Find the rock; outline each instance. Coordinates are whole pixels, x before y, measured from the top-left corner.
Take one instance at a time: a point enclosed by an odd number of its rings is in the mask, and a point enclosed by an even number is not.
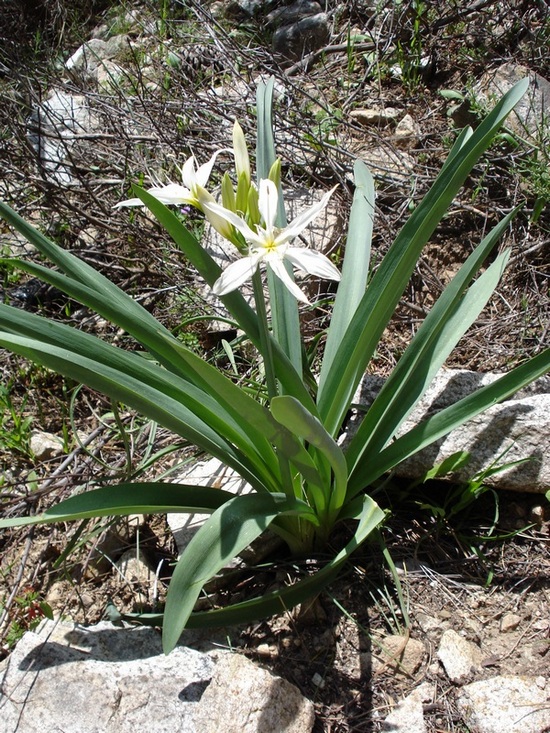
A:
[[[28,122],[28,138],[37,155],[38,160],[48,178],[61,185],[71,185],[74,181],[73,167],[70,161],[70,156],[79,136],[91,133],[99,127],[99,120],[90,109],[86,97],[82,95],[73,95],[61,90],[53,90],[42,104],[32,112]]]
[[[252,487],[234,471],[221,463],[218,459],[214,458],[193,464],[184,472],[176,477],[173,482],[189,484],[195,486],[206,486],[216,488],[221,488],[236,494],[246,494],[252,491]],[[171,513],[166,516],[168,524],[173,534],[178,550],[178,554],[182,553],[192,537],[208,517],[208,514],[195,514]]]
[[[117,628],[105,621],[88,630],[71,624],[45,621],[37,632],[26,632],[6,662],[2,682],[2,719],[1,730],[6,732],[31,733],[62,730],[66,733],[133,733],[137,730],[153,730],[168,733],[196,733],[190,716],[214,670],[215,656],[185,647],[178,647],[168,657],[162,654],[160,637],[156,631],[145,627],[129,629]]]
[[[548,703],[548,691],[544,689],[544,679],[513,676],[498,676],[490,679],[471,683],[462,688],[458,694],[457,703],[467,728],[478,733],[542,733],[550,729],[550,707]]]
[[[277,7],[266,15],[265,21],[270,28],[275,28],[296,23],[308,16],[313,16],[322,13],[323,9],[319,3],[314,0],[299,0],[288,6]]]
[[[130,38],[126,35],[116,35],[107,40],[103,40],[96,38],[90,40],[79,47],[65,63],[65,69],[72,74],[86,80],[95,77],[98,67],[106,61],[111,61],[120,57],[130,49]]]
[[[29,447],[36,460],[43,461],[60,456],[64,453],[63,441],[59,437],[49,433],[41,431],[33,431],[30,436]]]
[[[550,453],[547,448],[550,431],[550,377],[544,376],[519,392],[511,398],[493,406],[478,416],[400,464],[396,469],[397,475],[413,479],[422,477],[432,467],[458,451],[468,451],[471,455],[469,464],[451,475],[454,482],[468,482],[474,475],[494,464],[495,460],[505,464],[528,458],[527,461],[487,477],[485,483],[495,488],[527,492],[545,493],[550,487]],[[397,435],[402,435],[428,416],[472,393],[478,388],[494,382],[502,375],[494,373],[485,374],[464,370],[443,369],[436,376],[425,395],[399,429]],[[353,401],[364,406],[370,405],[381,388],[383,381],[380,377],[366,375]],[[349,427],[352,434],[356,417],[352,417]]]
[[[465,639],[452,629],[448,629],[443,633],[437,655],[441,662],[449,679],[453,682],[459,684],[463,683],[469,679],[474,671],[481,668],[483,657],[481,650],[475,645]]]
[[[429,683],[423,683],[397,705],[386,718],[382,725],[382,731],[391,731],[391,733],[425,733],[427,729],[423,713],[423,702],[433,702],[435,690],[434,685]]]
[[[223,655],[215,667],[210,684],[206,689],[193,715],[195,730],[201,733],[271,733],[282,730],[286,733],[307,733],[312,730],[314,719],[314,711],[313,704],[301,695],[298,689],[288,682],[255,665],[243,656],[236,654]]]
[[[412,675],[416,672],[422,663],[426,651],[423,643],[418,640],[404,637],[399,635],[388,635],[382,639],[373,654],[372,666],[374,674],[379,674],[384,671],[391,671],[397,674]]]
[[[306,17],[294,23],[280,27],[274,32],[272,43],[274,52],[278,53],[290,60],[299,59],[304,55],[320,48],[327,43],[330,37],[327,13],[318,13],[318,14]]]
[[[530,82],[528,91],[515,107],[507,119],[505,125],[515,133],[523,138],[531,136],[536,143],[540,144],[548,140],[550,111],[550,82],[539,74],[513,62],[509,62],[502,65],[495,70],[485,73],[476,86],[476,102],[484,104],[489,108],[493,105],[495,99],[499,98],[521,79],[528,77]]]
[[[351,144],[350,151],[357,157],[363,160],[370,170],[377,185],[377,194],[388,196],[397,194],[402,195],[403,185],[409,185],[411,175],[414,171],[414,160],[410,154],[391,145],[384,145],[376,146]]]
[[[34,733],[38,730],[71,733],[133,733],[137,730],[171,733],[206,733],[210,731],[276,731],[284,728],[285,732],[308,733],[312,728],[314,716],[312,703],[304,698],[294,686],[258,667],[244,657],[219,650],[201,651],[197,648],[179,646],[167,656],[162,654],[160,635],[153,628],[119,628],[105,621],[87,629],[73,624],[45,620],[35,632],[27,632],[0,667],[2,678],[0,701],[2,715],[1,732]],[[183,634],[190,643],[196,638],[190,631]]]
[[[404,148],[414,148],[418,143],[421,136],[421,129],[418,123],[413,119],[411,115],[407,114],[400,121],[397,125],[393,138],[397,146]]]
[[[500,623],[500,630],[503,634],[517,629],[522,621],[521,616],[513,613],[507,613],[502,616]]]
[[[357,109],[353,110],[350,114],[351,119],[361,125],[366,126],[386,126],[397,121],[397,118],[399,114],[398,110],[392,107],[388,107],[384,108]]]

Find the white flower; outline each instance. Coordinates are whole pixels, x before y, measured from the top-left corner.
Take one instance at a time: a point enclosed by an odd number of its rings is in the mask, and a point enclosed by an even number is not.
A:
[[[340,273],[327,257],[319,252],[301,247],[292,247],[287,243],[302,232],[327,205],[334,188],[322,197],[323,198],[297,217],[285,229],[278,229],[274,226],[278,204],[278,189],[270,179],[260,180],[258,206],[264,227],[257,226],[255,231],[238,215],[211,201],[202,203],[205,213],[221,217],[236,228],[249,244],[249,254],[230,264],[213,286],[213,292],[220,297],[238,288],[247,280],[251,278],[261,264],[265,264],[276,274],[295,297],[308,304],[306,296],[294,282],[286,270],[284,260],[289,261],[294,267],[323,278],[340,281]]]
[[[148,193],[156,198],[165,205],[190,205],[201,209],[201,201],[204,197],[205,189],[217,155],[224,150],[220,150],[215,152],[208,162],[200,166],[195,170],[196,159],[193,155],[186,161],[180,170],[183,184],[170,183],[166,185],[149,188]],[[138,198],[133,198],[118,203],[115,208],[133,206],[143,206],[143,202]]]

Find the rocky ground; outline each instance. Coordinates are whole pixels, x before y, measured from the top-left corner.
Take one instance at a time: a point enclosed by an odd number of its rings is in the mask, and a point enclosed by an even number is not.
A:
[[[337,257],[350,201],[352,160],[360,155],[372,168],[377,184],[376,258],[380,257],[439,169],[458,127],[477,123],[484,105],[482,92],[497,71],[507,78],[533,72],[547,110],[549,16],[546,2],[441,3],[436,10],[415,2],[294,4],[243,2],[176,3],[160,17],[151,3],[128,3],[122,13],[96,3],[97,16],[82,19],[80,37],[63,35],[72,18],[63,3],[44,2],[43,38],[50,59],[29,58],[30,39],[37,35],[28,16],[19,39],[5,30],[0,57],[0,171],[0,197],[144,302],[165,322],[224,366],[219,334],[199,317],[216,313],[179,257],[152,223],[113,211],[112,206],[127,195],[131,181],[178,175],[173,165],[193,151],[201,160],[229,141],[233,119],[239,118],[251,142],[254,134],[254,85],[258,74],[274,74],[277,88],[276,141],[289,187],[302,191],[340,183],[329,246]],[[226,643],[296,685],[315,705],[314,731],[492,732],[549,730],[550,627],[548,506],[541,495],[490,492],[460,516],[451,516],[456,487],[440,484],[413,490],[401,478],[389,485],[385,501],[393,513],[382,534],[397,568],[400,589],[375,543],[360,551],[340,580],[312,606],[247,628],[227,630]],[[536,121],[511,128],[479,164],[421,260],[375,362],[376,372],[386,376],[437,294],[487,228],[518,203],[525,207],[505,238],[512,251],[511,263],[497,294],[449,363],[477,370],[504,369],[541,349],[548,340],[549,189],[546,112],[533,107]],[[39,510],[100,475],[113,481],[165,474],[189,460],[193,453],[162,431],[100,398],[4,353],[0,455],[3,474],[0,497],[4,517]],[[164,518],[141,517],[130,523],[87,522],[80,525],[5,532],[0,536],[3,655],[8,655],[21,634],[49,611],[80,623],[95,624],[114,606],[120,611],[161,608],[169,564],[176,554],[175,542]],[[2,268],[4,298],[123,342],[125,336],[38,282],[18,279]],[[308,571],[308,565],[287,562],[275,553],[262,560],[261,571],[211,589],[206,604],[243,598]],[[6,3],[4,29],[21,20],[24,3]],[[3,229],[3,253],[20,256],[24,244]],[[324,321],[322,308],[307,316],[312,339]]]

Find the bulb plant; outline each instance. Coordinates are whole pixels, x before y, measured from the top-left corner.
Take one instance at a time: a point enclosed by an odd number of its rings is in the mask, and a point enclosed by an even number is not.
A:
[[[0,345],[122,402],[191,442],[238,473],[253,488],[251,493],[238,496],[221,489],[155,481],[111,485],[82,492],[33,517],[2,520],[2,527],[103,516],[159,512],[202,512],[210,516],[188,545],[175,567],[163,616],[148,619],[163,626],[164,651],[171,651],[185,627],[228,625],[265,617],[303,602],[332,581],[348,557],[383,522],[384,513],[369,494],[369,487],[397,464],[550,369],[550,349],[536,355],[490,385],[431,416],[397,438],[398,430],[462,336],[480,313],[498,284],[510,253],[504,250],[486,267],[487,258],[517,212],[511,212],[478,244],[431,310],[345,447],[338,443],[353,397],[424,247],[472,169],[528,86],[525,80],[508,92],[476,130],[462,130],[433,186],[413,212],[373,275],[369,268],[375,192],[372,176],[361,160],[354,163],[355,189],[341,273],[325,255],[295,245],[295,239],[326,206],[334,190],[286,225],[280,163],[275,156],[271,118],[273,81],[258,85],[256,175],[254,182],[244,135],[237,123],[233,132],[234,175],[223,173],[220,202],[206,188],[219,152],[200,167],[192,157],[181,167],[182,183],[134,190],[135,197],[118,206],[145,206],[154,215],[217,296],[256,349],[266,384],[256,396],[194,353],[141,306],[93,268],[42,235],[1,202],[0,214],[55,265],[55,270],[27,260],[11,259],[7,264],[51,284],[126,331],[145,353],[124,351],[92,335],[4,304],[0,305]],[[267,528],[281,536],[294,556],[306,557],[326,547],[336,525],[345,520],[354,526],[352,539],[315,573],[281,589],[220,609],[192,611],[202,586]],[[313,381],[304,362],[299,310],[309,299],[295,281],[294,268],[338,283],[319,372]],[[196,207],[231,245],[235,260],[223,271],[170,207],[174,204]],[[251,307],[238,289],[251,278],[255,305]]]

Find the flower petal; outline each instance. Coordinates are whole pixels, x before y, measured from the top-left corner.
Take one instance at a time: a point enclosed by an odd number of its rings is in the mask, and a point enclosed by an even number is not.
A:
[[[294,219],[288,226],[279,233],[275,239],[276,245],[289,241],[301,233],[326,207],[330,198],[337,187],[336,186],[325,194],[320,201],[314,204],[301,214]]]
[[[277,214],[278,202],[278,191],[273,181],[266,179],[261,179],[259,185],[259,198],[258,207],[264,222],[267,234],[271,237]]]
[[[173,205],[190,204],[195,205],[196,202],[189,189],[182,186],[179,184],[171,183],[162,187],[156,187],[148,189],[148,193],[153,196],[166,205]]]
[[[332,262],[322,253],[304,248],[300,248],[288,247],[284,256],[296,267],[308,273],[325,279],[329,279],[337,281],[341,280],[341,274]]]
[[[309,305],[309,301],[301,289],[295,283],[288,273],[282,259],[274,258],[269,258],[268,265],[279,279],[280,279],[290,292],[299,300]]]
[[[230,211],[212,200],[201,202],[203,209],[208,217],[209,212],[225,220],[231,224],[244,236],[246,240],[262,246],[265,240],[251,229],[245,221],[235,213]]]
[[[242,128],[236,120],[233,129],[233,150],[235,162],[235,167],[238,180],[244,172],[248,184],[250,184],[250,178],[251,178],[249,157],[247,149],[246,142]]]
[[[126,200],[125,200],[118,203],[113,207],[115,208],[125,207],[144,206],[143,202],[138,198],[134,198]]]
[[[181,173],[183,183],[186,187],[190,189],[197,181],[197,176],[195,170],[195,163],[196,161],[194,156],[190,156],[185,162],[180,171]]]
[[[222,296],[238,288],[245,282],[253,276],[257,269],[260,258],[258,255],[254,255],[241,258],[230,264],[224,271],[212,287],[212,291],[218,296]]]

